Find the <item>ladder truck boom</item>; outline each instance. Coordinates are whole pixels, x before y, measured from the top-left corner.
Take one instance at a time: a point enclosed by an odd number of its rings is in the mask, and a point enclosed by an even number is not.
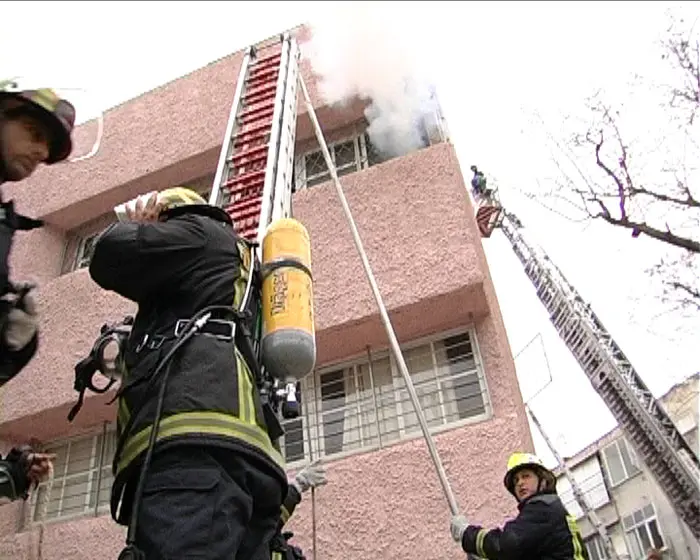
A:
[[[516,216],[503,208],[494,196],[480,204],[476,216],[482,237],[489,237],[494,228],[500,228],[523,266],[526,274],[534,286],[538,297],[548,312],[552,323],[597,392],[608,407],[637,452],[654,476],[678,514],[688,525],[696,539],[700,540],[700,463],[697,455],[684,438],[595,313],[561,272],[543,252],[537,251],[527,243],[521,232],[522,224]]]

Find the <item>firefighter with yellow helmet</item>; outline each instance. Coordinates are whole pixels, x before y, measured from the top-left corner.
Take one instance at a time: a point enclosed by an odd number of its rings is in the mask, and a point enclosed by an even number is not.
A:
[[[75,119],[75,108],[68,102],[59,98],[52,89],[21,90],[12,80],[0,82],[0,184],[20,181],[30,176],[40,164],[50,165],[66,160],[72,149],[71,136]],[[0,193],[0,386],[10,380],[24,368],[36,353],[39,341],[37,308],[30,284],[13,284],[10,279],[9,259],[15,231],[35,229],[42,226],[43,222],[22,215],[15,211],[12,200],[4,201]],[[45,476],[52,456],[33,452],[29,446],[12,449],[4,460],[0,460],[0,497],[12,499],[26,498],[29,487]]]
[[[451,524],[451,535],[467,554],[495,560],[515,558],[526,559],[588,560],[587,552],[574,517],[570,516],[556,492],[556,479],[552,471],[546,468],[541,460],[533,454],[519,452],[511,455],[508,461],[504,482],[505,487],[518,501],[519,515],[502,527],[489,530],[477,525],[470,525],[464,516],[453,516]]]
[[[260,554],[273,536],[280,516],[280,505],[288,489],[283,458],[272,443],[253,373],[256,367],[245,341],[251,327],[249,317],[258,316],[254,310],[248,315],[241,308],[250,271],[251,253],[237,236],[230,216],[222,209],[208,204],[201,196],[188,188],[173,187],[128,206],[122,219],[105,230],[96,241],[89,271],[95,283],[139,304],[124,350],[124,376],[118,394],[118,443],[113,462],[112,515],[119,524],[128,525],[127,544],[120,558],[168,559],[173,558],[250,559]]]

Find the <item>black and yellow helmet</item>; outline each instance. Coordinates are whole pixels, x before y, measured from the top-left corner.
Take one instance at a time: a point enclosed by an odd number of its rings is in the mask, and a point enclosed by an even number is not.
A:
[[[177,186],[159,192],[157,200],[162,206],[162,211],[166,211],[185,206],[196,205],[208,205],[207,201],[200,195],[193,190],[189,188],[181,186]]]
[[[548,489],[554,489],[556,486],[556,478],[553,472],[546,467],[539,457],[530,453],[516,452],[509,457],[507,464],[507,471],[504,478],[504,484],[507,489],[512,495],[517,497],[515,491],[514,477],[517,472],[523,469],[532,469],[540,478],[546,480]]]
[[[75,108],[72,104],[58,96],[53,89],[45,88],[25,90],[18,89],[17,83],[12,80],[0,81],[0,110],[18,110],[25,111],[34,116],[48,128],[51,134],[49,146],[49,156],[46,163],[50,165],[67,159],[73,149],[71,136],[75,123],[76,113]]]

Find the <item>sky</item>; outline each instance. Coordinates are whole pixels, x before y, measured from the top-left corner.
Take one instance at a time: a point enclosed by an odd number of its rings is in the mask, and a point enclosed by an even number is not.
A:
[[[698,356],[690,334],[700,323],[668,312],[644,270],[665,252],[658,244],[602,224],[573,223],[538,190],[543,181],[556,175],[548,135],[565,133],[565,115],[581,115],[584,99],[601,87],[610,100],[630,102],[629,78],[633,72],[662,76],[656,41],[664,29],[664,11],[673,5],[696,18],[700,11],[689,3],[635,3],[633,14],[627,2],[413,2],[409,3],[225,2],[3,2],[3,20],[17,22],[0,33],[0,54],[0,73],[0,77],[22,76],[27,83],[48,84],[71,95],[78,108],[78,120],[82,122],[114,106],[257,41],[304,22],[344,26],[346,36],[384,32],[379,40],[365,40],[354,53],[354,78],[384,74],[390,66],[413,64],[416,72],[435,85],[462,168],[468,178],[470,164],[477,164],[499,188],[503,203],[525,223],[527,238],[542,247],[592,306],[654,393],[659,395],[698,369]],[[548,321],[547,315],[505,238],[498,232],[484,244],[516,363],[522,394],[533,408],[562,455],[571,455],[615,427],[615,422]],[[648,132],[647,112],[644,118],[631,118],[629,132],[642,137]],[[552,465],[552,458],[541,437],[534,433],[537,451]],[[636,90],[634,99],[639,103],[652,99]],[[353,75],[337,66],[333,70],[348,79]]]

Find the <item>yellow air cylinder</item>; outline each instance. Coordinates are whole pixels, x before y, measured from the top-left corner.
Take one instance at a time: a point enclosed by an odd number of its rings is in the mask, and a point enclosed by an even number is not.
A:
[[[277,219],[270,225],[264,237],[262,247],[262,319],[263,323],[262,342],[262,361],[268,371],[280,380],[299,380],[313,370],[316,358],[310,240],[307,230],[299,221],[289,218]]]

